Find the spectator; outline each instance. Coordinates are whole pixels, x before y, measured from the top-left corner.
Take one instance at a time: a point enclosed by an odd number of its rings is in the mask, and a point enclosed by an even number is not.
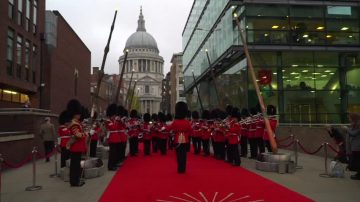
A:
[[[57,137],[56,137],[54,125],[50,122],[50,117],[46,117],[43,124],[41,124],[40,129],[40,137],[41,139],[44,143],[45,155],[47,156],[46,158],[46,162],[50,162],[50,158],[48,156],[52,151],[54,148],[54,143]]]
[[[360,180],[360,114],[358,113],[349,113],[348,119],[349,117],[350,126],[349,128],[345,127],[344,128],[346,129],[349,136],[351,153],[349,168],[352,171],[356,171],[356,174],[351,176],[351,179],[356,180]]]
[[[342,163],[346,163],[348,162],[346,156],[346,149],[345,138],[338,129],[332,126],[328,125],[327,124],[326,129],[327,131],[330,136],[335,142],[338,148],[338,152],[336,156],[335,155],[335,160],[337,160],[341,162]]]

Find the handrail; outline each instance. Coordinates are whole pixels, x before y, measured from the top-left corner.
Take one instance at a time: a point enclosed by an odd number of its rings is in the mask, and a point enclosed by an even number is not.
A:
[[[294,126],[309,126],[324,127],[328,125],[335,126],[350,126],[350,124],[346,124],[336,123],[333,124],[329,123],[325,124],[327,123],[279,123],[279,126],[291,126],[289,127]]]
[[[0,132],[0,136],[5,136],[18,135],[27,134],[30,132],[26,131],[13,131],[9,132]]]

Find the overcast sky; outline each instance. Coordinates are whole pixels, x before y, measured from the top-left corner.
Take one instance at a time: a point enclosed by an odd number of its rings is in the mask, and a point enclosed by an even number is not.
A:
[[[165,59],[164,70],[165,74],[170,70],[170,60],[173,53],[177,53],[182,51],[182,32],[194,0],[46,0],[46,10],[58,10],[79,36],[91,51],[92,56],[91,66],[101,66],[104,51],[108,38],[112,21],[116,9],[118,12],[115,27],[110,45],[110,49],[105,66],[105,72],[110,74],[114,73],[119,74],[118,58],[122,54],[127,38],[136,31],[138,18],[141,5],[143,8],[143,14],[145,18],[145,24],[147,32],[151,34],[156,39],[160,54]]]

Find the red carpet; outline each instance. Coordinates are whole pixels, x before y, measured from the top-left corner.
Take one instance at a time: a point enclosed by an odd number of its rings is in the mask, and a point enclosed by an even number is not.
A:
[[[233,202],[237,201],[258,202],[262,201],[271,202],[307,202],[311,200],[282,186],[244,169],[240,167],[234,167],[222,161],[216,160],[212,157],[196,156],[192,153],[188,153],[187,166],[186,174],[178,174],[175,153],[170,150],[166,156],[162,156],[159,154],[152,154],[148,156],[129,157],[124,164],[118,171],[105,191],[99,201],[104,202],[174,202]]]

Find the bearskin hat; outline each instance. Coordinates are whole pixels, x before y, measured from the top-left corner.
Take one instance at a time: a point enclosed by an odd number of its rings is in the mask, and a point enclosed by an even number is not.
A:
[[[67,104],[67,111],[68,111],[70,116],[73,117],[75,115],[81,115],[82,113],[82,107],[79,101],[75,99],[70,100]]]
[[[166,120],[168,121],[172,121],[173,119],[172,115],[169,113],[166,115]]]
[[[123,117],[128,117],[129,115],[129,114],[128,110],[124,108],[122,116],[121,114],[119,114]]]
[[[158,114],[154,113],[151,115],[151,120],[154,121],[158,121]]]
[[[118,107],[117,105],[116,111],[116,115],[122,117],[120,116],[124,116],[124,107],[120,105]]]
[[[223,111],[219,111],[219,118],[222,120],[226,119],[229,114],[227,112]],[[230,114],[231,116],[231,111]]]
[[[158,115],[158,119],[159,121],[164,123],[165,121],[166,123],[166,118],[164,113],[163,112],[159,112]]]
[[[276,114],[276,107],[272,105],[268,105],[267,108],[267,115],[268,115],[272,116]]]
[[[177,102],[175,106],[175,119],[185,119],[187,117],[188,111],[188,107],[186,103],[181,101],[179,102]]]
[[[219,118],[219,113],[217,112],[220,112],[216,109],[213,109],[210,113],[210,119],[215,119]]]
[[[247,108],[243,108],[241,112],[241,116],[245,118],[250,116],[250,114]]]
[[[60,125],[64,125],[66,123],[71,121],[72,117],[71,117],[69,112],[65,110],[61,112],[59,116],[59,120],[58,120]]]
[[[131,109],[130,116],[132,118],[137,118],[138,116],[137,110],[133,109],[132,111]]]
[[[106,116],[109,117],[115,116],[117,113],[117,108],[116,104],[110,104],[107,108],[106,112]]]
[[[192,114],[192,119],[197,119],[195,120],[199,119],[199,115],[198,111],[193,111]]]
[[[210,112],[208,110],[204,110],[202,114],[202,119],[207,120],[211,119],[210,118]]]
[[[149,113],[145,113],[143,116],[144,123],[145,122],[150,122],[151,118],[150,114]]]
[[[238,118],[239,120],[240,116],[240,112],[238,108],[236,107],[234,107],[231,112],[231,117],[236,118]]]
[[[227,105],[225,109],[228,116],[230,116],[232,112],[233,106],[231,105]]]

